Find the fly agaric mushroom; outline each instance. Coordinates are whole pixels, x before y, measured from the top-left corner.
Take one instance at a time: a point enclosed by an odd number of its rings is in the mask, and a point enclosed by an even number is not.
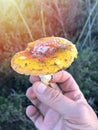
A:
[[[27,47],[24,51],[19,52],[14,55],[11,61],[11,65],[13,69],[17,72],[21,74],[30,75],[39,75],[42,79],[43,82],[47,84],[49,83],[49,80],[51,80],[51,75],[58,71],[62,69],[65,69],[69,67],[74,60],[74,58],[77,58],[77,50],[74,44],[66,39],[58,37],[45,37],[47,38],[42,38],[33,42],[29,43]]]

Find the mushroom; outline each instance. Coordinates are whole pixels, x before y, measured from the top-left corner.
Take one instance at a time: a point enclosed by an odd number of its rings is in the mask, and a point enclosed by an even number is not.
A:
[[[53,74],[58,71],[64,69],[68,68],[74,60],[74,58],[77,58],[77,50],[74,44],[68,40],[60,37],[46,37],[35,41],[28,44],[27,48],[23,51],[17,53],[12,57],[11,64],[12,68],[17,72],[21,74],[30,75],[38,75],[40,76],[42,81],[46,84],[49,84],[49,82],[51,79]]]

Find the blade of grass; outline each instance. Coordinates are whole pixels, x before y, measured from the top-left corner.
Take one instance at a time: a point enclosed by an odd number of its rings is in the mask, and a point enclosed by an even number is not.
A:
[[[43,3],[41,3],[41,13],[40,11],[41,15],[41,19],[43,32],[43,36],[46,37],[46,33],[45,22],[44,12],[43,7]]]
[[[76,43],[77,46],[79,46],[80,41],[84,33],[87,26],[92,15],[96,8],[97,8],[98,4],[98,0],[96,0],[96,1],[90,13],[89,14],[89,15],[86,21],[81,33]]]
[[[17,10],[19,14],[19,15],[21,18],[23,22],[25,27],[26,27],[28,33],[31,40],[33,41],[35,39],[33,39],[31,31],[23,15],[16,2],[17,1],[11,0],[10,0]]]
[[[83,43],[80,48],[80,52],[82,50],[85,45],[88,38],[91,32],[90,31],[90,30],[89,30],[85,38]],[[98,15],[98,12],[96,10],[95,16],[93,18],[92,22],[90,26],[90,29],[92,29],[93,26],[96,19]],[[91,44],[90,47],[92,48]]]

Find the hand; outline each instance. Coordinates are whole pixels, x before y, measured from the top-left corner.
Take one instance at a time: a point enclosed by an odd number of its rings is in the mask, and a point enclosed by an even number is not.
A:
[[[27,96],[34,105],[31,105],[27,107],[26,112],[27,116],[33,121],[36,127],[40,130],[98,130],[98,120],[96,115],[92,108],[90,107],[79,88],[77,84],[70,74],[68,72],[64,71],[60,71],[53,75],[52,84],[51,82],[51,87],[48,87],[39,80],[41,79],[37,76],[33,77],[34,76],[30,76],[30,82],[34,85],[27,90],[26,94]]]

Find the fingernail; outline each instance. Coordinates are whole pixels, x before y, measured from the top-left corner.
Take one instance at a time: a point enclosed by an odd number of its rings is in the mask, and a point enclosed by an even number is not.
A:
[[[43,94],[45,91],[47,87],[43,84],[39,84],[41,85],[37,86],[37,91],[39,94]]]

